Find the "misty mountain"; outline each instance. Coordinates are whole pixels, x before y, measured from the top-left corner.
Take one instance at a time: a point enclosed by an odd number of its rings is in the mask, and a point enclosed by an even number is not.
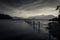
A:
[[[17,17],[13,17],[13,19],[21,19],[23,18]]]
[[[41,16],[37,16],[29,17],[29,19],[51,19],[55,17],[56,16],[50,15],[45,16],[47,15],[39,15]]]

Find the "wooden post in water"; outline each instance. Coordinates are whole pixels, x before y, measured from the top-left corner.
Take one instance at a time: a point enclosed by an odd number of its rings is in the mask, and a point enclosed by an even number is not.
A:
[[[35,32],[35,21],[33,21],[33,29]]]
[[[49,31],[49,39],[47,40],[51,40],[51,35]]]
[[[49,39],[47,40],[51,40],[51,23],[47,24],[49,25]]]
[[[38,31],[40,34],[40,22],[38,22]]]

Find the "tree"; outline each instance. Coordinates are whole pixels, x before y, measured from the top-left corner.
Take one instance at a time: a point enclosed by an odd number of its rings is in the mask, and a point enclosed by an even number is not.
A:
[[[49,19],[49,21],[55,21],[57,22],[52,22],[48,23],[49,27],[47,28],[49,28],[49,32],[52,36],[57,38],[57,40],[60,40],[60,14],[58,16],[58,18]],[[56,9],[57,11],[59,8],[59,13],[60,13],[60,5],[58,5]]]

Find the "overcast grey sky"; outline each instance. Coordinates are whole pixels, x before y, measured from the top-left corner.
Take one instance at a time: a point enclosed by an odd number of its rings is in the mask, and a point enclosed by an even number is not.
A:
[[[58,11],[55,10],[57,5],[59,5],[60,4],[60,0],[0,0],[0,13],[8,14],[8,15],[21,17],[25,17],[26,18],[31,16],[44,15],[42,14],[47,15],[53,15],[57,16],[58,15]]]

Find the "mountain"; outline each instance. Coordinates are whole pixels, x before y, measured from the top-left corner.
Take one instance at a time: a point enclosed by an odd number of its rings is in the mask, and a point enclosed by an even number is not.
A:
[[[0,14],[0,19],[13,19],[11,16],[4,14]]]
[[[9,19],[18,20],[23,19],[25,18],[18,17],[14,16],[16,17],[13,17],[9,15],[1,13],[0,16],[0,20],[3,19]]]
[[[51,19],[56,17],[52,15],[39,15],[41,16],[36,16],[30,17],[27,19]]]

